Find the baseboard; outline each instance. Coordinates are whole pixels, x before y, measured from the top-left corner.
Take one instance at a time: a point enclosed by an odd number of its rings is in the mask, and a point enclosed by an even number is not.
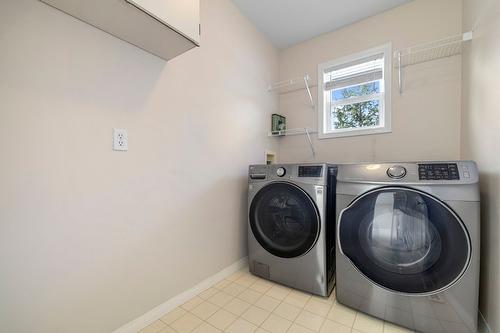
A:
[[[479,311],[478,333],[493,333],[489,325],[481,312]]]
[[[157,320],[165,314],[184,303],[206,289],[220,281],[242,268],[248,264],[248,258],[246,256],[212,276],[204,280],[193,287],[170,299],[137,318],[114,331],[111,333],[135,333],[150,324]]]

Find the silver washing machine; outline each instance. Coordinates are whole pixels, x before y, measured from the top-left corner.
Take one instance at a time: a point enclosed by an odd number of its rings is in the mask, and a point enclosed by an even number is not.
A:
[[[477,168],[474,162],[468,161],[339,165],[337,184],[337,242],[336,295],[338,302],[376,317],[425,333],[477,333],[480,232],[480,206]]]
[[[335,260],[335,184],[337,170],[335,166],[326,164],[288,164],[286,165],[253,165],[249,167],[248,218],[248,243],[250,272],[258,276],[301,290],[323,296],[328,296],[332,291],[334,284]]]

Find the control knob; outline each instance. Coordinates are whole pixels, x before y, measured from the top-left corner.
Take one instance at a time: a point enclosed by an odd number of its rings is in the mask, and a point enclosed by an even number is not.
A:
[[[387,170],[387,174],[390,178],[399,179],[403,178],[406,174],[407,172],[406,168],[400,165],[394,165]]]
[[[286,173],[286,172],[285,168],[281,167],[279,167],[276,171],[277,176],[279,177],[283,177]]]

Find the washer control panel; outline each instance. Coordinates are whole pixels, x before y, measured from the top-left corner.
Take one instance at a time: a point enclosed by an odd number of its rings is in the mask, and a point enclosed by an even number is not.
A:
[[[418,166],[419,180],[460,180],[459,170],[457,164],[458,163],[428,163],[424,164],[419,164]]]
[[[395,165],[387,169],[387,174],[390,178],[399,179],[403,178],[407,173],[407,172],[406,168],[400,165]]]

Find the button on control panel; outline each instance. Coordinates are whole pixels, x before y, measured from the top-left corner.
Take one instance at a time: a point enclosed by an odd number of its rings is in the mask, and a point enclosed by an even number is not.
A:
[[[282,167],[279,167],[276,171],[277,176],[279,177],[283,177],[286,173],[286,169]]]
[[[387,170],[387,175],[391,178],[395,179],[399,179],[403,178],[406,174],[407,172],[406,168],[400,165],[394,165]]]
[[[460,177],[458,167],[456,163],[441,163],[437,164],[433,163],[431,164],[420,164],[418,169],[419,173],[419,180],[460,180]]]

